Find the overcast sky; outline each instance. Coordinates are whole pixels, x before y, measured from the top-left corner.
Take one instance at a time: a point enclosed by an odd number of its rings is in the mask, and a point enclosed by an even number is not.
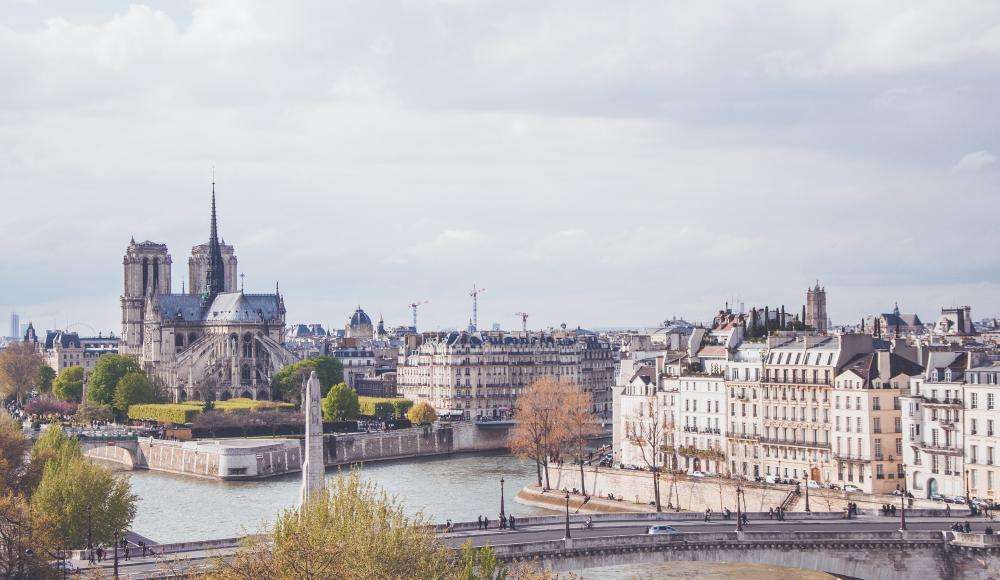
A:
[[[836,323],[899,305],[931,319],[942,305],[971,304],[974,317],[997,315],[1000,284],[1000,2],[951,0],[939,2],[735,2],[229,1],[109,2],[0,0],[0,307],[44,328],[76,322],[119,332],[123,253],[130,237],[169,244],[176,292],[192,245],[207,240],[211,172],[215,166],[221,233],[236,249],[248,289],[271,290],[279,279],[290,320],[342,325],[356,303],[392,325],[408,322],[408,302],[422,299],[421,327],[462,326],[470,317],[472,283],[488,288],[480,300],[481,324],[518,325],[516,311],[528,311],[530,325],[640,325],[677,315],[700,321],[736,295],[749,304],[802,305],[805,287],[818,279],[828,288],[829,312]]]

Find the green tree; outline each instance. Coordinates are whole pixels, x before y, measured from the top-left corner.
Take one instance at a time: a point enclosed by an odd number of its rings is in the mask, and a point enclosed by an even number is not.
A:
[[[335,477],[327,487],[300,508],[287,510],[279,516],[271,533],[265,538],[251,539],[230,562],[221,562],[212,577],[222,579],[269,578],[279,579],[334,578],[353,580],[381,578],[458,578],[460,571],[456,559],[437,537],[423,515],[410,516],[401,502],[372,483],[362,481],[357,472]]]
[[[472,541],[468,540],[462,545],[459,557],[459,570],[458,577],[462,580],[505,580],[508,576],[508,571],[506,567],[497,557],[494,549],[488,544],[478,549],[473,547]]]
[[[110,470],[92,463],[77,452],[65,447],[60,455],[47,461],[42,479],[31,499],[31,507],[45,522],[60,546],[86,547],[89,527],[93,542],[111,542],[114,533],[124,531],[135,518],[137,497],[132,493],[126,479],[115,475]]]
[[[407,418],[415,425],[427,425],[433,423],[437,418],[436,411],[429,403],[421,401],[412,407],[407,414]]]
[[[87,394],[89,402],[110,405],[114,404],[114,396],[119,380],[130,372],[142,372],[135,358],[127,355],[104,355],[97,360],[89,378]]]
[[[76,413],[73,417],[73,423],[80,425],[90,425],[97,422],[109,422],[114,418],[110,405],[96,404],[84,401],[78,408]]]
[[[322,408],[324,420],[329,421],[347,421],[355,419],[360,415],[360,406],[358,396],[355,390],[349,387],[344,383],[339,383],[331,387],[322,401]]]
[[[127,414],[129,407],[134,404],[154,402],[152,390],[148,379],[144,372],[129,372],[120,379],[117,384],[114,393],[114,409],[123,414]]]
[[[39,381],[38,388],[41,393],[46,393],[51,392],[53,381],[56,376],[56,372],[47,364],[43,364],[39,370]]]
[[[78,366],[73,366],[65,369],[56,377],[52,384],[52,390],[54,395],[61,400],[75,402],[81,402],[83,390],[84,378],[84,371],[82,367]]]
[[[26,483],[28,472],[28,464],[23,460],[31,447],[31,441],[26,437],[21,428],[4,410],[0,407],[0,492],[11,490],[16,493],[28,493],[31,486]]]
[[[331,386],[343,382],[343,365],[337,358],[326,356],[321,356],[304,360],[285,367],[272,376],[272,386],[278,398],[297,404],[301,404],[301,385],[309,376],[312,371],[316,371],[321,387],[321,396],[325,396]]]

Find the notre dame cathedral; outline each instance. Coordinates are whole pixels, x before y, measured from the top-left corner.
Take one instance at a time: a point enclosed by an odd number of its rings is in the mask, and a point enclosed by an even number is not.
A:
[[[153,381],[175,402],[211,397],[222,400],[234,397],[271,399],[271,375],[297,359],[282,343],[285,332],[285,307],[280,293],[252,294],[237,288],[237,261],[233,247],[219,240],[213,183],[209,242],[193,247],[189,263],[188,292],[172,293],[171,280],[172,259],[165,244],[147,241],[137,244],[133,238],[124,256],[124,292],[121,298],[122,328],[120,352],[136,356]]]

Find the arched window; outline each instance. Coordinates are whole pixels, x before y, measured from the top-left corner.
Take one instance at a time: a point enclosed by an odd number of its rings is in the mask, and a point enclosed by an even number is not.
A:
[[[241,384],[245,385],[250,384],[251,380],[251,370],[249,365],[243,365],[241,369]]]
[[[249,333],[243,336],[243,357],[248,358],[253,358],[253,341],[252,337]]]
[[[181,333],[179,333],[175,335],[175,346],[178,347],[183,347],[184,343],[184,335]]]

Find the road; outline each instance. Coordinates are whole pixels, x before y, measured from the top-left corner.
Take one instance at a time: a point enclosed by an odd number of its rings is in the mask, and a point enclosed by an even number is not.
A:
[[[120,561],[120,577],[126,578],[168,577],[170,570],[191,571],[195,568],[211,566],[216,559],[232,555],[237,548],[222,548],[183,553],[182,560],[168,557],[134,557],[129,562]],[[520,527],[516,530],[478,530],[442,534],[441,538],[446,545],[457,548],[470,539],[474,546],[528,543],[564,539],[566,524],[545,524]],[[896,531],[900,527],[898,518],[875,516],[863,516],[853,520],[778,521],[768,520],[753,520],[744,529],[751,532],[772,531],[794,532],[799,531],[849,532],[854,531]],[[646,533],[649,524],[623,521],[595,521],[592,529],[584,529],[580,523],[571,523],[571,534],[573,538],[641,535]],[[969,521],[974,531],[980,532],[993,523],[987,520],[966,520],[959,518],[907,518],[907,528],[916,531],[931,531],[948,530],[953,523]],[[709,522],[699,521],[672,521],[668,520],[655,522],[670,525],[683,532],[723,532],[735,530],[735,521],[715,520]],[[113,565],[106,561],[91,567],[84,563],[82,569],[97,568],[109,576]]]

